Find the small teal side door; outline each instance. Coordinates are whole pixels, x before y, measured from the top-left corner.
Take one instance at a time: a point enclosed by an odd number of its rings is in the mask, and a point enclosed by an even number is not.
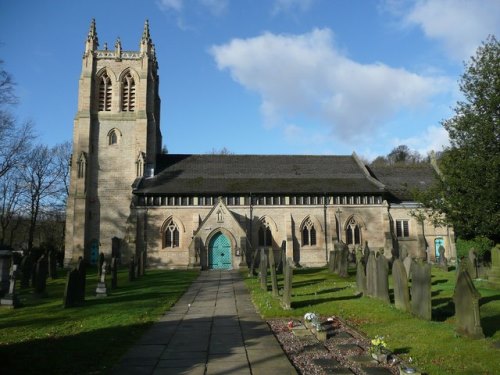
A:
[[[225,235],[221,233],[217,233],[211,240],[209,246],[209,268],[214,269],[232,269],[231,254],[231,248],[229,239]]]
[[[93,265],[97,263],[97,261],[99,254],[99,243],[98,241],[94,239],[91,243],[90,254],[90,263]]]
[[[443,238],[436,238],[435,241],[435,257],[438,262],[439,260],[439,249],[442,245],[444,248],[444,242]]]

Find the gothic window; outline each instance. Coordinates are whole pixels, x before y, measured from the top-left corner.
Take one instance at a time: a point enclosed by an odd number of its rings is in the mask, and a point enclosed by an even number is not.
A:
[[[131,112],[135,111],[135,83],[134,79],[129,71],[122,79],[122,111]]]
[[[119,134],[117,130],[115,128],[108,133],[108,144],[110,145],[114,145],[118,143],[119,141]]]
[[[258,242],[259,246],[272,246],[272,233],[267,222],[263,221],[260,227],[259,226],[258,237]]]
[[[84,178],[86,177],[87,161],[86,156],[84,152],[82,152],[79,158],[78,163],[78,174],[77,176],[79,179]]]
[[[136,177],[142,177],[144,174],[145,154],[143,152],[140,152],[136,161]]]
[[[305,246],[314,246],[317,244],[316,235],[316,230],[313,223],[309,217],[306,222],[304,224],[302,230],[302,245]]]
[[[348,223],[346,229],[346,241],[347,245],[361,245],[361,229],[360,225],[356,222],[355,218],[351,218]]]
[[[166,225],[164,235],[163,248],[170,248],[179,247],[179,230],[177,226],[174,222],[173,220],[170,220],[168,224]]]
[[[99,111],[111,111],[112,89],[112,85],[110,77],[109,77],[106,72],[100,77],[99,84]]]
[[[407,220],[396,220],[396,236],[399,238],[405,238],[409,237],[409,221]]]

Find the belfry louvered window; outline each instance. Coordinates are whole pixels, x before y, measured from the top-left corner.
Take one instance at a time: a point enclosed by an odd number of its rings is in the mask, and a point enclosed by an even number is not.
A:
[[[99,85],[99,111],[111,111],[112,91],[112,85],[111,80],[107,74],[108,73],[104,73],[100,78]]]
[[[122,111],[126,111],[133,112],[135,109],[135,82],[132,76],[129,71],[124,77],[122,81]]]

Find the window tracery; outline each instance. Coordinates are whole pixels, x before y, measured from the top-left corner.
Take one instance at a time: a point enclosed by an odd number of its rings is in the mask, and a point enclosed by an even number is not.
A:
[[[179,231],[178,227],[173,220],[170,220],[166,226],[165,227],[164,235],[163,248],[170,248],[179,247]]]
[[[316,235],[316,230],[312,221],[311,218],[308,218],[303,225],[302,232],[302,245],[305,246],[313,246],[317,244]]]
[[[352,217],[348,222],[348,223],[346,227],[346,241],[347,245],[361,245],[362,241],[361,236],[361,227],[354,217]]]
[[[135,82],[130,72],[129,72],[122,78],[122,111],[129,112],[133,112],[135,109]]]
[[[111,79],[105,71],[99,79],[99,111],[111,111],[112,91],[112,86]]]

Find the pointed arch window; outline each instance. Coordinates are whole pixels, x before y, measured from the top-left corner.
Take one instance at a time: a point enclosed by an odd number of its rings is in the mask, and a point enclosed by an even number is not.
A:
[[[142,152],[140,152],[137,159],[136,164],[136,177],[142,177],[144,174],[145,154]]]
[[[112,84],[110,78],[105,71],[100,78],[99,83],[99,111],[111,111],[112,91]]]
[[[166,225],[164,235],[163,248],[170,248],[179,247],[179,230],[177,226],[173,220],[170,220],[168,224]]]
[[[78,160],[78,172],[77,176],[79,179],[84,178],[86,177],[87,165],[87,161],[86,154],[83,152],[82,152]]]
[[[306,222],[304,224],[302,230],[302,245],[305,246],[309,246],[307,245],[313,246],[317,244],[316,235],[316,230],[313,223],[309,217]]]
[[[122,78],[122,111],[131,112],[135,111],[135,82],[130,72],[129,72]]]
[[[361,245],[362,238],[361,234],[361,227],[355,218],[351,218],[348,223],[346,229],[346,241],[347,245]]]
[[[113,145],[118,144],[120,140],[121,134],[117,129],[112,129],[108,134],[108,145]]]
[[[258,242],[259,246],[272,246],[272,241],[273,241],[272,237],[272,233],[268,223],[264,220],[258,230]]]

